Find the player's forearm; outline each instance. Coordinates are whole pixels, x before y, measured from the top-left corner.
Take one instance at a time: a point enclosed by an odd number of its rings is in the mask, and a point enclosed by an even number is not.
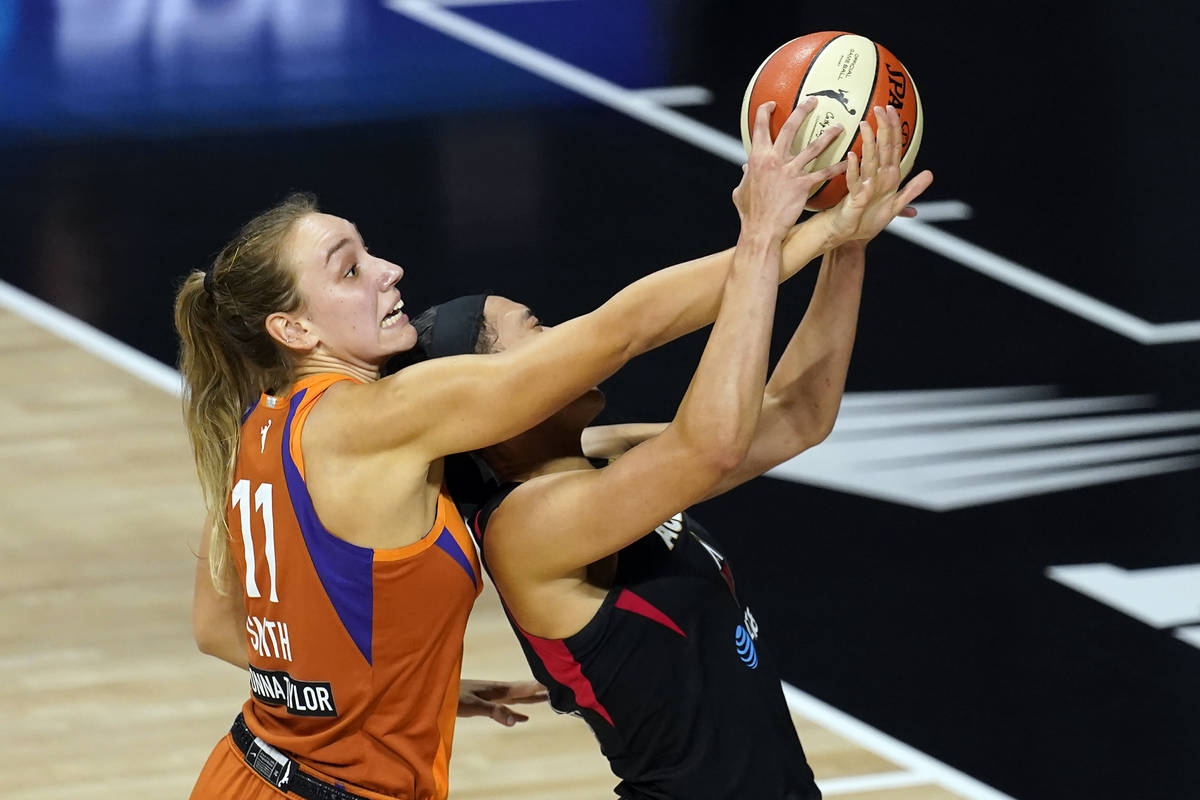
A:
[[[581,436],[581,450],[587,457],[606,459],[616,458],[646,440],[660,434],[666,428],[666,423],[622,423],[610,425],[592,426],[585,429]]]
[[[199,623],[195,625],[194,634],[198,650],[242,669],[248,669],[248,657],[245,632],[232,625],[227,624],[222,620],[216,620],[203,624]]]
[[[743,231],[726,284],[720,310],[699,364],[673,423],[684,437],[713,456],[714,463],[734,467],[741,462],[752,439],[760,413],[777,288],[777,276],[781,245],[777,236],[755,227]]]
[[[792,427],[798,430],[803,439],[821,441],[832,427],[839,409],[854,343],[865,268],[864,248],[860,245],[844,245],[831,251],[824,257],[810,306],[772,374],[765,392],[769,407],[792,417]]]
[[[809,309],[772,374],[763,396],[763,406],[748,453],[742,463],[719,482],[707,496],[716,496],[767,471],[823,440],[832,428],[839,408],[854,339],[863,274],[863,261],[861,247],[857,253],[846,248],[826,255]]]
[[[818,214],[792,227],[783,240],[780,279],[781,283],[793,276],[817,257],[828,253],[836,247],[829,225],[828,217],[823,214]]]

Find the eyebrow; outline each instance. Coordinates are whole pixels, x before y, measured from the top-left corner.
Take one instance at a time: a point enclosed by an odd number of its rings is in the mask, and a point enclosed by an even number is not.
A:
[[[331,247],[327,253],[325,260],[325,264],[328,265],[336,252],[343,247],[352,243],[352,240],[348,237],[344,237]]]
[[[349,237],[343,237],[328,250],[325,260],[327,266],[336,252],[343,247],[349,244],[353,244],[353,240]],[[361,235],[358,231],[357,227],[352,224],[355,232],[361,241]]]

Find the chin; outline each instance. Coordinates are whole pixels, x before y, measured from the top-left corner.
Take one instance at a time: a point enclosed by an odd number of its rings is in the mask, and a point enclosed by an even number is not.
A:
[[[418,336],[416,329],[411,323],[406,322],[395,331],[396,345],[396,352],[401,352],[410,350],[417,344]]]

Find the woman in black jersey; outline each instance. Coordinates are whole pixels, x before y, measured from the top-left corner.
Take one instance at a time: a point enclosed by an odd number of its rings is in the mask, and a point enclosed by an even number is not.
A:
[[[837,414],[855,331],[867,242],[916,198],[933,179],[925,172],[899,191],[899,119],[891,109],[877,109],[878,142],[865,124],[862,168],[852,159],[847,163],[848,212],[860,215],[854,237],[825,255],[810,307],[767,382],[766,367],[781,239],[802,208],[811,184],[800,170],[808,153],[791,158],[785,148],[798,117],[795,113],[772,145],[762,112],[756,122],[751,160],[734,197],[743,228],[720,311],[695,374],[673,421],[599,470],[586,458],[580,435],[604,405],[598,389],[585,394],[534,429],[480,452],[499,484],[468,519],[534,675],[548,687],[552,706],[586,719],[620,781],[616,794],[629,798],[820,798],[782,695],[778,672],[752,611],[743,602],[719,544],[682,509],[751,478],[825,438]],[[415,321],[424,353],[430,357],[518,348],[543,329],[527,308],[504,298],[476,296],[438,306]]]

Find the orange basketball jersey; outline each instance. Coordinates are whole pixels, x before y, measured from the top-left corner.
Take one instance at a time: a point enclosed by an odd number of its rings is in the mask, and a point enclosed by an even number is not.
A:
[[[310,767],[316,774],[400,798],[419,800],[446,798],[448,765],[455,720],[465,624],[482,582],[473,542],[444,488],[439,495],[434,526],[421,541],[393,550],[373,550],[351,544],[324,529],[307,491],[301,445],[304,420],[324,391],[344,376],[318,375],[297,382],[288,398],[263,395],[244,419],[227,518],[233,557],[243,585],[252,695],[242,710],[251,732]]]

